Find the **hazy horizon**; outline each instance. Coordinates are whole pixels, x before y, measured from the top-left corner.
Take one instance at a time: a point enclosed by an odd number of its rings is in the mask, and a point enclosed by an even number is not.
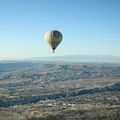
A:
[[[63,62],[83,62],[92,63],[90,62],[94,63],[92,62],[103,63],[103,62],[110,63],[120,63],[120,56],[104,55],[60,55],[62,56],[58,55],[60,56],[52,56],[36,57],[32,57],[16,58],[0,58],[0,62],[2,62],[7,61],[5,62],[9,61],[13,62],[12,61],[20,62],[18,61],[37,61],[41,62],[39,61],[57,62],[57,61],[60,62],[60,61]]]

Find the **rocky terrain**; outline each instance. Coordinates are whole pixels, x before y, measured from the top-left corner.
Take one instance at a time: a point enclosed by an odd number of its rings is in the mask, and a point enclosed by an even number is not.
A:
[[[0,120],[95,120],[119,120],[120,118],[120,63],[90,63],[68,62],[55,62],[21,61],[6,61],[0,63]]]

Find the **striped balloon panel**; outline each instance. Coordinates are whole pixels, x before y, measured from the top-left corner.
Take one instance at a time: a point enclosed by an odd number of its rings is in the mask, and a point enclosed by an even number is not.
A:
[[[62,35],[59,31],[53,30],[54,31],[50,31],[45,34],[45,39],[49,44],[52,48],[54,51],[58,45],[59,45],[62,40]]]

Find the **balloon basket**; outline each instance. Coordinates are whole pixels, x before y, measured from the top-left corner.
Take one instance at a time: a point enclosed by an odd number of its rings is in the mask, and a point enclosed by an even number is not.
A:
[[[54,53],[55,53],[54,49],[53,52]]]

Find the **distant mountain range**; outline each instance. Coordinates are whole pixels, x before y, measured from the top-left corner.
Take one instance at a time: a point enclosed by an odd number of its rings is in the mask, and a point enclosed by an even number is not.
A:
[[[116,56],[104,55],[66,55],[64,56],[47,57],[33,57],[29,58],[17,59],[10,59],[12,58],[8,59],[10,58],[6,59],[0,59],[0,61],[7,61],[5,62],[10,61],[8,62],[13,61],[15,61],[13,62],[18,61],[50,61],[50,62],[54,61],[58,61],[63,62],[63,61],[68,62],[118,62],[119,64],[120,60],[120,56]]]
[[[67,56],[62,56],[48,57],[38,57],[28,58],[24,60],[35,60],[40,61],[38,60],[43,61],[64,61],[68,62],[66,61],[71,62],[120,62],[120,56],[116,56],[104,55],[65,55]]]

